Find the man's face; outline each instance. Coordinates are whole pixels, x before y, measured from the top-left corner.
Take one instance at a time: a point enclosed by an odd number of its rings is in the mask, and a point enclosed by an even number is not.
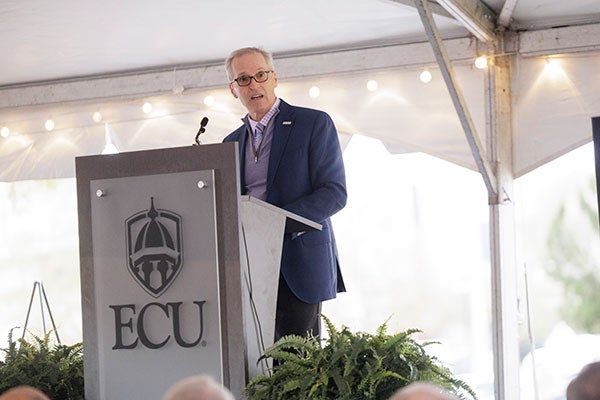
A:
[[[239,99],[246,109],[253,120],[258,121],[267,113],[274,103],[276,98],[275,91],[275,87],[277,87],[277,77],[275,72],[269,72],[267,82],[258,83],[252,78],[249,86],[241,87],[235,81],[229,84],[230,90],[233,96]],[[244,75],[253,76],[260,71],[266,71],[270,70],[262,54],[258,53],[247,53],[232,60],[231,68],[234,79]]]

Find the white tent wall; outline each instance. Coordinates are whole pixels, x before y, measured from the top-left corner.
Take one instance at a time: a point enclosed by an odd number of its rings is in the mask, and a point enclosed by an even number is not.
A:
[[[596,52],[566,54],[553,58],[516,58],[513,68],[513,78],[512,85],[514,108],[514,137],[515,145],[513,149],[515,176],[519,177],[541,165],[556,158],[581,145],[591,141],[591,118],[600,115],[600,54]],[[557,62],[556,69],[550,63]]]

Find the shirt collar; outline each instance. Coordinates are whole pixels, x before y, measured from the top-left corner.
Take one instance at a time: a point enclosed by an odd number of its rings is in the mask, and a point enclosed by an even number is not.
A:
[[[260,122],[266,127],[271,119],[279,110],[278,108],[280,104],[281,100],[277,97],[273,105],[270,109],[263,117],[260,121],[255,121],[251,118],[250,118],[248,114],[241,120],[246,123],[250,126],[252,132],[254,131],[258,122]]]

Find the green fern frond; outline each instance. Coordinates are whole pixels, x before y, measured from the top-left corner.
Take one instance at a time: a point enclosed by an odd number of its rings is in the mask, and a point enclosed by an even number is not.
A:
[[[377,328],[376,332],[376,336],[382,337],[386,335],[387,331],[387,321],[386,321]]]
[[[322,314],[320,314],[321,318],[325,325],[327,333],[330,338],[336,336],[337,336],[338,333],[336,328],[333,324],[329,318]]]
[[[13,340],[13,331],[11,330],[8,336],[8,347],[2,350],[6,356],[4,362],[0,363],[0,393],[11,387],[24,384],[34,386],[45,392],[49,397],[57,399],[76,400],[83,399],[84,392],[83,361],[83,344],[79,343],[72,346],[54,344],[51,340],[51,333],[39,337],[29,333],[27,338]]]
[[[343,326],[338,331],[327,317],[322,316],[329,335],[323,344],[315,337],[304,338],[292,336],[282,338],[264,353],[261,359],[272,358],[280,360],[280,364],[272,370],[271,376],[255,378],[247,385],[246,392],[249,400],[274,400],[278,399],[293,400],[316,399],[357,400],[376,400],[389,398],[397,389],[417,380],[428,380],[438,384],[465,400],[477,399],[475,394],[466,383],[453,377],[449,370],[434,357],[427,354],[425,347],[436,342],[419,343],[411,337],[422,330],[412,329],[388,336],[386,322],[378,327],[375,335],[362,332],[352,333],[348,327]]]

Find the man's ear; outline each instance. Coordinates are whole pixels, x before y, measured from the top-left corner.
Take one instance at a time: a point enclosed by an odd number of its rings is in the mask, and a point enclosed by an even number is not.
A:
[[[229,85],[230,91],[233,96],[233,97],[237,99],[238,97],[238,95],[236,89],[234,87],[233,83],[229,83]]]

